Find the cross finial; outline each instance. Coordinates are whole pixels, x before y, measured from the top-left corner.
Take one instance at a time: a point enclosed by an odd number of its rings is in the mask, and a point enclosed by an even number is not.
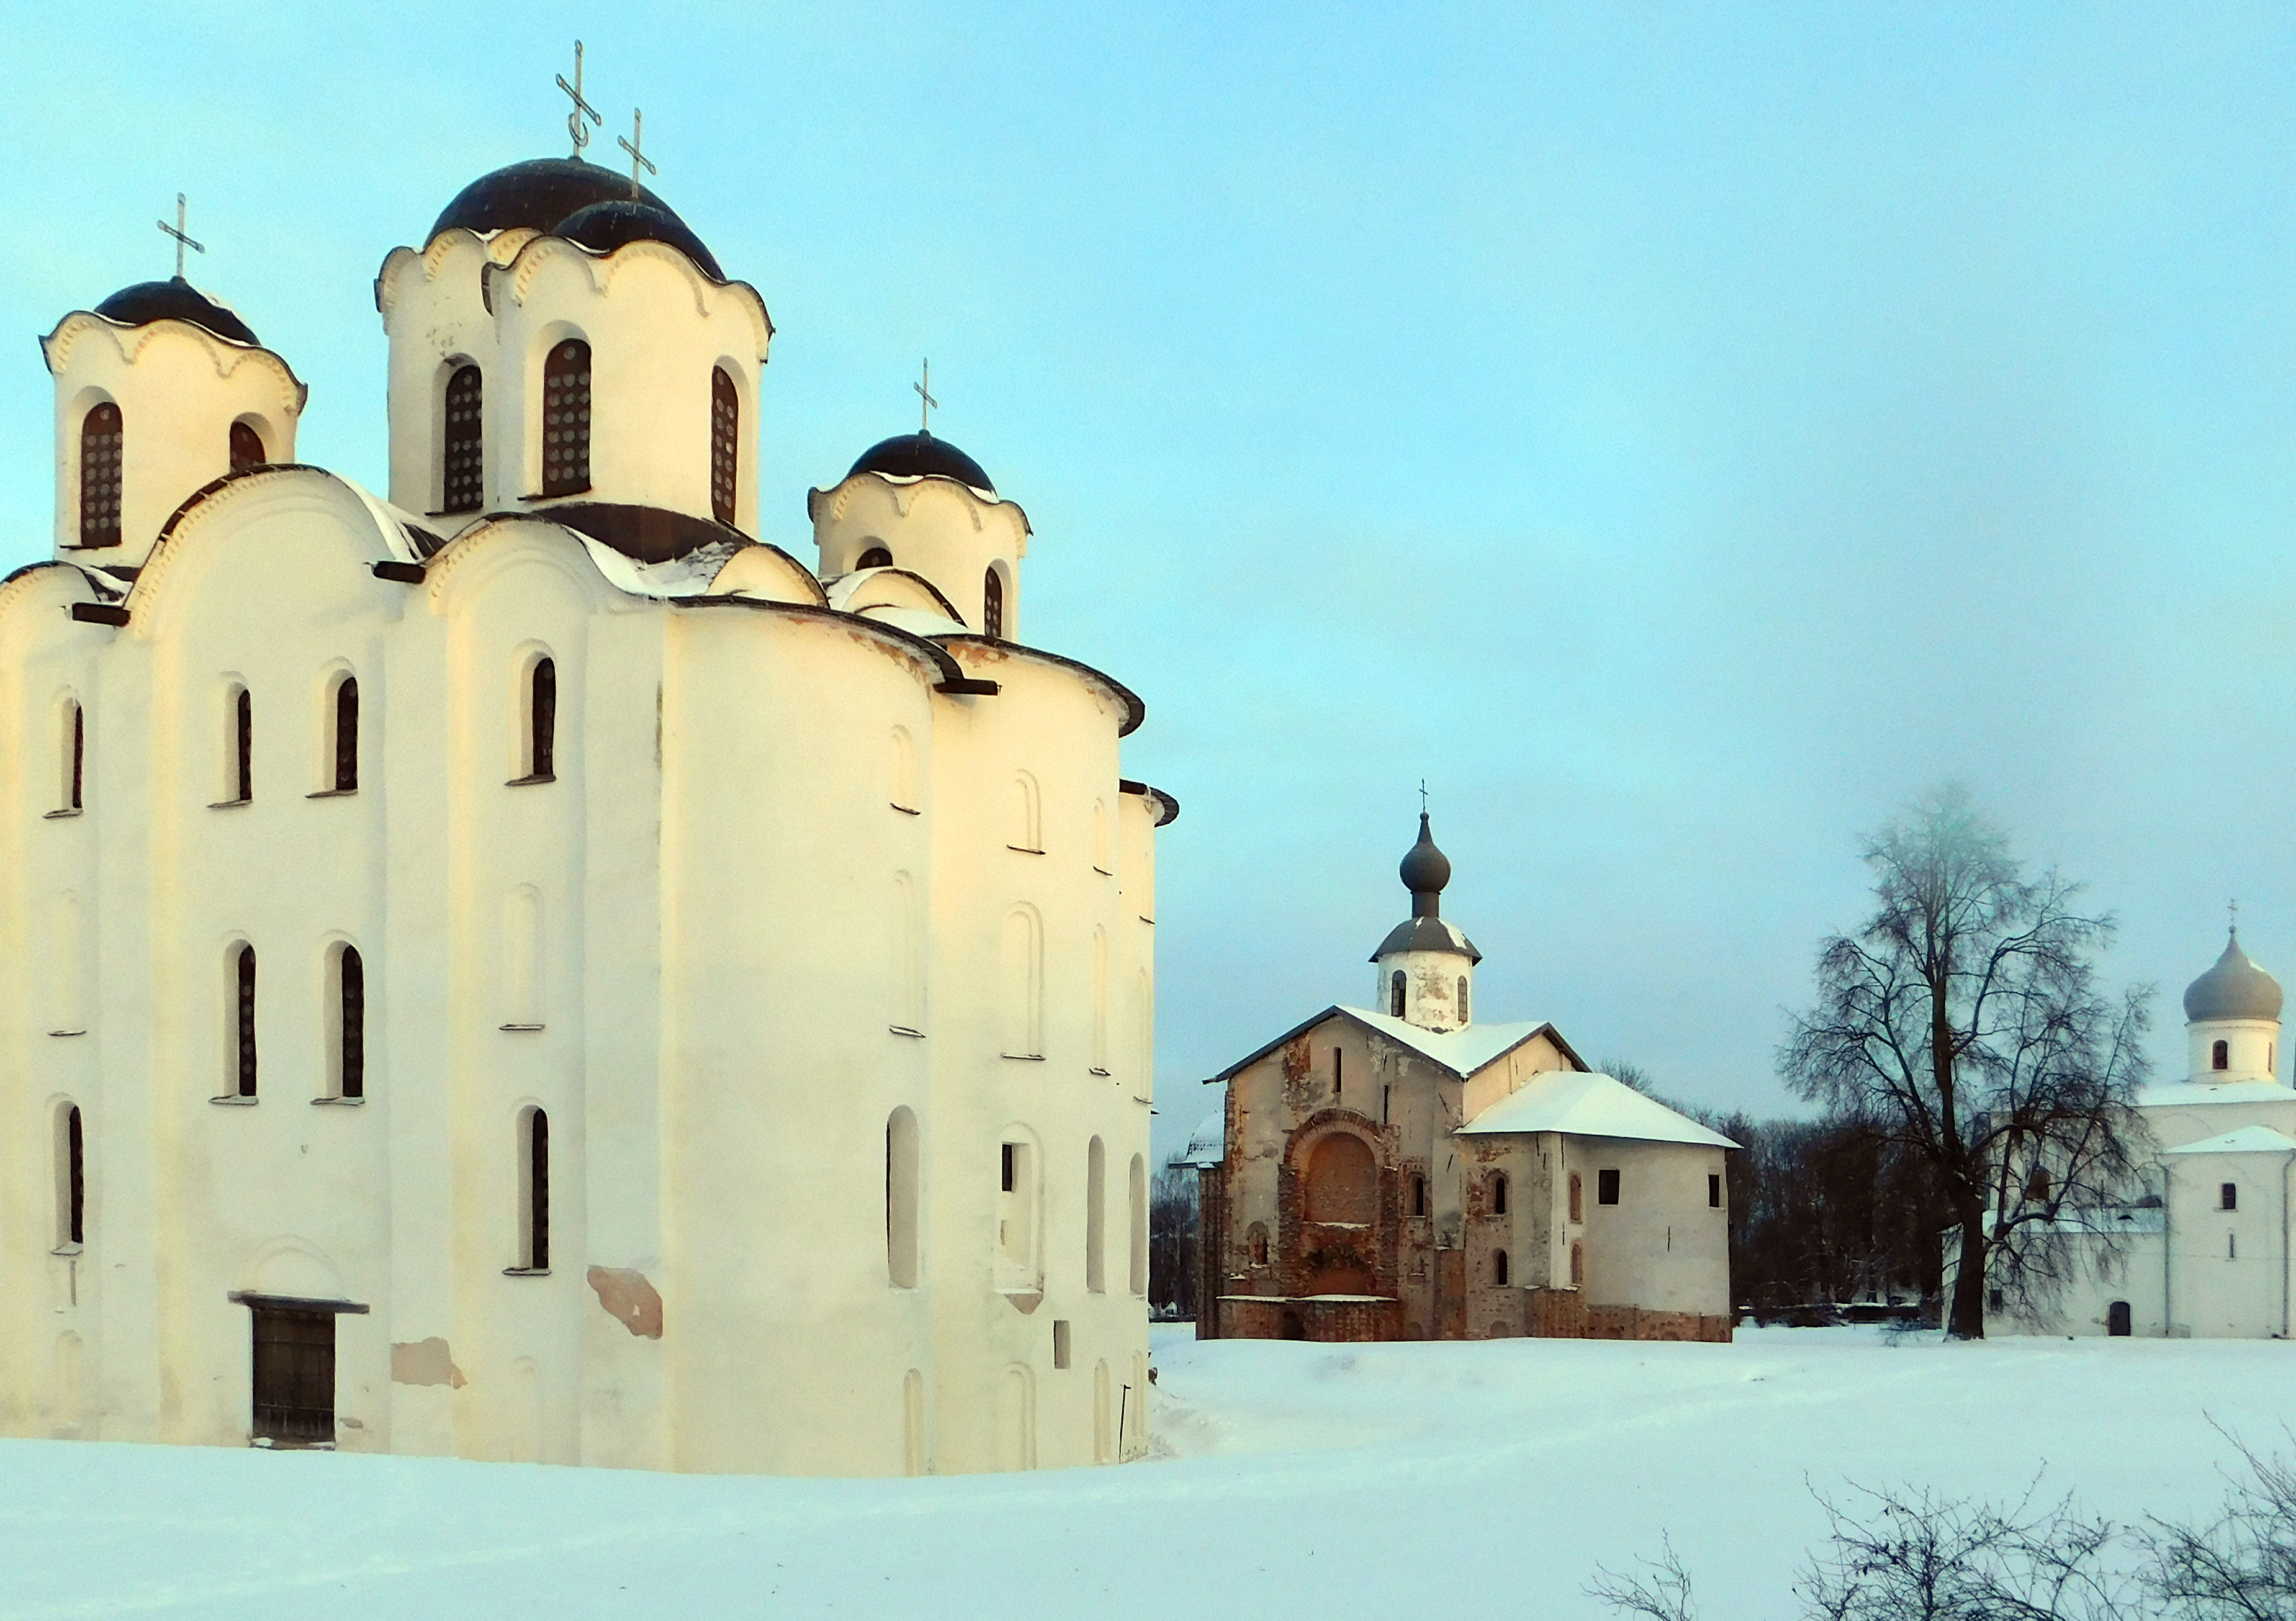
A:
[[[641,193],[640,170],[652,174],[659,174],[656,166],[644,156],[642,151],[642,134],[643,116],[642,110],[633,109],[633,137],[626,139],[618,136],[618,144],[632,159],[631,184],[633,198]]]
[[[2236,936],[2239,904],[2236,898],[2228,901],[2228,933]]]
[[[204,245],[190,238],[185,233],[187,205],[185,194],[179,193],[176,200],[177,207],[176,223],[171,227],[164,219],[157,222],[159,230],[175,240],[175,276],[177,280],[183,279],[185,264],[184,254],[186,248],[204,253]]]
[[[568,118],[568,125],[573,146],[572,157],[578,161],[581,160],[583,149],[591,138],[584,123],[586,117],[591,124],[603,124],[602,117],[585,99],[582,92],[584,52],[583,43],[578,38],[575,43],[575,76],[571,84],[562,75],[557,77],[557,86],[571,100],[572,107]]]
[[[1429,806],[1429,795],[1425,779],[1423,778],[1420,784],[1419,792],[1422,802],[1423,817],[1427,814]]]
[[[929,392],[930,376],[930,362],[928,358],[923,360],[922,380],[913,386],[913,390],[920,394],[922,403],[921,427],[921,433],[930,435],[930,411],[940,403]]]

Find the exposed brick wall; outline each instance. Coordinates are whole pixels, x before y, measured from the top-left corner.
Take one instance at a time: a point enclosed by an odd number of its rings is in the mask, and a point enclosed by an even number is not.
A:
[[[1269,1338],[1297,1337],[1317,1342],[1359,1343],[1402,1338],[1400,1303],[1390,1299],[1363,1300],[1230,1296],[1219,1303],[1229,1337]]]
[[[1563,1288],[1535,1288],[1523,1291],[1527,1300],[1526,1331],[1531,1337],[1579,1338],[1587,1337],[1587,1312],[1583,1291]]]
[[[1730,1316],[1646,1310],[1630,1305],[1594,1305],[1587,1308],[1587,1338],[1727,1343],[1733,1339],[1734,1325]]]

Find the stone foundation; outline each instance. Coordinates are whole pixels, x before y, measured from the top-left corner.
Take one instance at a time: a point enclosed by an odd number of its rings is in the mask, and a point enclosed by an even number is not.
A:
[[[1650,1310],[1631,1305],[1587,1304],[1582,1291],[1567,1289],[1529,1289],[1529,1333],[1535,1337],[1625,1340],[1729,1343],[1734,1339],[1734,1321],[1730,1316]]]
[[[1401,1304],[1393,1298],[1342,1296],[1305,1297],[1227,1296],[1219,1298],[1220,1337],[1294,1338],[1317,1342],[1355,1343],[1395,1340],[1403,1337]]]

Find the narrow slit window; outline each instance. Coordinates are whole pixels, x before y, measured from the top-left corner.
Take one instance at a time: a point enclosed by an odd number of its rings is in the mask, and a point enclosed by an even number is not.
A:
[[[2228,1041],[2218,1040],[2213,1042],[2211,1056],[2211,1068],[2219,1071],[2228,1070]]]
[[[1344,1050],[1335,1046],[1332,1050],[1332,1073],[1333,1094],[1335,1102],[1343,1097],[1344,1074]]]
[[[1568,1180],[1568,1220],[1573,1222],[1583,1222],[1583,1188],[1581,1177],[1578,1173],[1571,1173]]]
[[[484,459],[482,373],[476,364],[459,366],[449,378],[444,396],[441,451],[443,513],[453,514],[479,511],[482,506]]]
[[[1399,1018],[1404,1016],[1406,1009],[1406,975],[1400,969],[1391,975],[1390,991],[1390,1016]]]
[[[1427,1183],[1423,1175],[1414,1175],[1411,1181],[1411,1194],[1410,1213],[1413,1217],[1423,1217],[1427,1215]]]
[[[65,808],[77,810],[84,808],[85,746],[86,735],[84,709],[77,701],[68,701],[66,705],[68,720],[65,744],[68,756],[67,760]]]
[[[1723,1179],[1720,1174],[1710,1173],[1707,1179],[1708,1188],[1708,1203],[1710,1207],[1719,1209],[1722,1205]]]
[[[257,958],[252,944],[242,943],[234,954],[234,1042],[235,1057],[234,1093],[241,1098],[255,1098],[258,1092],[257,1000]]]
[[[1468,978],[1463,975],[1458,978],[1456,984],[1456,1021],[1463,1025],[1469,1022],[1469,1000],[1470,989]]]
[[[710,484],[713,514],[718,523],[729,526],[734,525],[738,481],[740,430],[740,402],[735,383],[721,366],[712,370],[710,437]]]
[[[62,1245],[81,1246],[85,1243],[86,1222],[85,1218],[86,1189],[84,1128],[80,1108],[69,1105],[64,1115],[59,1181],[60,1206],[59,1238]]]
[[[332,788],[338,793],[354,792],[358,786],[359,691],[356,677],[345,675],[336,686],[334,698]]]
[[[1494,1173],[1491,1183],[1491,1207],[1493,1215],[1503,1215],[1508,1213],[1508,1180],[1504,1173]]]
[[[545,1111],[537,1107],[528,1111],[524,1122],[521,1173],[523,1244],[521,1267],[526,1271],[545,1271],[550,1267],[549,1126]]]
[[[1495,1285],[1505,1286],[1510,1282],[1510,1265],[1508,1255],[1505,1250],[1495,1251],[1492,1259],[1492,1280]]]
[[[121,545],[124,427],[120,407],[112,402],[102,402],[91,408],[83,418],[80,442],[80,507],[79,546],[87,548],[112,547]]]
[[[992,566],[985,572],[982,626],[984,636],[992,638],[1002,638],[1004,634],[1004,595],[1003,580],[997,571]]]
[[[252,802],[252,736],[251,693],[243,687],[237,689],[234,702],[234,802],[242,803]]]
[[[528,707],[529,753],[527,779],[547,780],[554,778],[554,740],[557,687],[554,661],[545,656],[537,661],[530,672]]]
[[[591,350],[587,342],[570,339],[553,347],[545,359],[544,383],[543,496],[551,497],[582,493],[590,488],[591,393]]]
[[[338,1095],[348,1099],[364,1097],[365,992],[363,960],[356,948],[345,943],[337,956]]]
[[[251,424],[235,421],[229,429],[228,440],[229,465],[231,471],[237,472],[266,465],[268,459],[260,433]]]

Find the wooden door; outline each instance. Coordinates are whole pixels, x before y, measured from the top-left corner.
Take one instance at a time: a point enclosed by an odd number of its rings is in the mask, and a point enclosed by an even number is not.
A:
[[[259,1304],[250,1306],[253,1340],[253,1436],[283,1444],[332,1444],[334,1439],[334,1314],[324,1311]]]

